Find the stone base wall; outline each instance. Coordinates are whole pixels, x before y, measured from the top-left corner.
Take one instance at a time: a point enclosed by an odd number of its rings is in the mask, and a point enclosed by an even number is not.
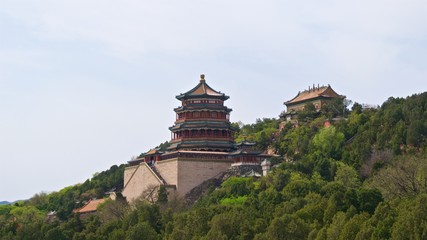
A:
[[[178,179],[177,192],[183,196],[187,193],[192,189],[205,181],[214,177],[226,171],[231,165],[232,161],[211,161],[207,160],[187,159],[178,159]]]
[[[125,186],[122,192],[123,196],[127,199],[128,202],[132,202],[141,196],[145,192],[151,188],[157,186],[161,186],[161,181],[157,177],[151,170],[147,164],[143,163],[139,165],[126,168],[124,174]]]
[[[166,184],[173,185],[177,185],[178,183],[178,163],[177,158],[172,158],[174,159],[165,160],[156,162],[155,166],[160,174],[166,182]]]
[[[189,158],[176,157],[168,160],[158,161],[155,166],[158,172],[165,181],[165,184],[169,186],[174,185],[176,186],[176,191],[179,195],[183,196],[195,187],[207,180],[217,176],[226,171],[232,165],[232,160],[205,159]],[[143,195],[143,193],[154,186],[159,186],[164,184],[162,182],[146,163],[142,163],[139,165],[126,168],[124,174],[125,186],[122,194],[126,197],[128,202],[132,202]]]
[[[125,168],[124,173],[124,185],[126,185],[132,177],[132,176],[139,167],[140,166],[136,165],[134,166],[130,166]]]

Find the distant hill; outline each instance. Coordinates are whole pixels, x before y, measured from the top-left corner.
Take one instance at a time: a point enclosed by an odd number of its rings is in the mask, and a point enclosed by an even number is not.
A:
[[[1,200],[0,205],[7,205],[12,203],[7,201],[6,201],[2,201]]]
[[[311,107],[306,107],[305,118],[299,116],[297,127],[292,120],[281,126],[280,119],[259,118],[254,124],[234,124],[236,141],[255,141],[260,152],[274,148],[281,157],[270,159],[277,165],[264,177],[231,177],[221,183],[215,179],[205,182],[191,191],[184,200],[174,195],[165,196],[168,192],[160,188],[158,194],[163,194],[163,200],[153,204],[154,199],[137,201],[131,206],[119,196],[116,201],[107,201],[92,218],[80,219],[72,212],[89,200],[104,198],[109,191],[121,192],[124,185],[124,164],[111,166],[108,170],[95,174],[83,183],[63,188],[57,192],[36,194],[30,199],[6,206],[7,200],[0,203],[0,239],[22,239],[27,236],[31,239],[137,239],[143,234],[145,239],[285,239],[332,239],[426,239],[427,220],[427,143],[427,92],[404,98],[390,98],[379,108],[365,109],[361,104],[355,103],[350,111],[342,113],[344,117],[336,117],[338,106],[319,112]],[[55,211],[57,216],[46,222],[46,213]]]

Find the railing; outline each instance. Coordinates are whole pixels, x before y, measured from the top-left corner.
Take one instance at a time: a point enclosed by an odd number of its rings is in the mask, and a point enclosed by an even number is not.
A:
[[[227,122],[230,120],[225,117],[218,118],[220,117],[202,116],[204,117],[200,116],[202,117],[185,117],[176,119],[176,121],[174,122],[178,123],[183,122],[189,120],[209,120],[221,122]]]
[[[216,155],[211,153],[204,153],[184,152],[177,152],[175,153],[164,155],[161,158],[161,160],[166,160],[175,158],[179,157],[186,158],[205,159],[228,160],[232,160],[231,159],[228,155],[223,154],[225,155],[220,154]]]
[[[232,141],[235,139],[232,137],[221,137],[215,136],[209,135],[211,136],[206,135],[205,136],[201,136],[183,137],[179,137],[171,140],[171,142],[173,142],[185,140],[201,139],[212,140],[221,140],[228,141]]]

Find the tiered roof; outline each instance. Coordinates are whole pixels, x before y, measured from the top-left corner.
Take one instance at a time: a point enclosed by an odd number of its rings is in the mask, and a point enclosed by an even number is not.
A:
[[[185,93],[183,93],[175,97],[179,100],[183,100],[191,98],[198,98],[202,97],[218,98],[224,100],[228,99],[230,97],[228,96],[227,96],[223,93],[217,91],[212,88],[206,83],[204,74],[200,75],[200,79],[201,77],[199,84],[189,91]]]
[[[181,112],[190,111],[194,111],[196,108],[197,110],[198,111],[209,111],[207,110],[214,111],[224,111],[228,113],[232,111],[233,110],[225,106],[215,105],[199,104],[199,106],[194,106],[194,105],[190,107],[188,106],[180,106],[174,109],[175,112]]]
[[[230,154],[233,155],[240,155],[244,154],[249,155],[258,155],[262,153],[263,152],[255,149],[256,144],[257,143],[248,141],[246,139],[236,144],[234,144],[236,150]]]
[[[229,120],[228,115],[232,110],[224,106],[224,101],[230,97],[222,93],[215,90],[208,85],[205,80],[203,73],[200,77],[200,82],[194,88],[186,92],[175,97],[182,102],[182,106],[173,109],[179,116],[185,112],[189,112],[191,117],[186,117],[178,118],[174,125],[169,128],[175,135],[171,142],[171,144],[168,148],[169,151],[184,150],[223,151],[228,152],[234,148],[233,144],[234,140],[232,136],[233,129]],[[216,112],[218,115],[211,115],[210,112]],[[203,112],[196,116],[194,112]],[[220,134],[215,130],[224,131]],[[208,132],[203,132],[205,130]]]
[[[199,149],[203,150],[220,148],[221,149],[231,149],[234,145],[228,141],[222,141],[208,140],[208,138],[204,139],[188,139],[184,141],[177,142],[173,142],[169,148],[170,149]],[[190,150],[193,151],[198,151],[196,150]]]
[[[178,123],[173,126],[169,128],[170,130],[187,129],[191,128],[192,129],[206,129],[219,130],[230,129],[232,125],[228,122],[224,122],[218,121],[217,122],[211,121],[189,121],[187,122]]]

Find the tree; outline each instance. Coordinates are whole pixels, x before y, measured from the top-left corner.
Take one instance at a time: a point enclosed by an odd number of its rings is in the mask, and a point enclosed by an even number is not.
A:
[[[156,232],[150,225],[149,223],[145,222],[141,222],[131,227],[127,233],[126,240],[143,240],[141,239],[148,240],[160,240],[160,237]]]
[[[354,239],[355,239],[362,226],[364,222],[368,220],[370,216],[366,213],[363,213],[356,215],[349,220],[344,226],[340,235],[339,239],[343,240]]]
[[[427,239],[427,194],[420,194],[414,199],[410,199],[401,204],[396,221],[393,225],[392,230],[392,239]]]
[[[333,218],[332,222],[327,229],[327,239],[332,240],[338,240],[340,237],[342,231],[347,222],[346,219],[345,213],[341,212],[337,212],[335,216]]]
[[[235,239],[239,238],[244,239],[253,239],[253,233],[251,229],[250,217],[246,215],[244,210],[239,207],[231,208],[230,211],[218,214],[213,217],[210,222],[210,229],[207,235],[207,239],[215,239],[212,237],[217,236],[221,238],[226,237],[225,239]]]
[[[326,104],[322,105],[321,111],[323,115],[328,116],[326,117],[331,118],[339,116],[344,116],[342,115],[346,113],[346,104],[348,103],[344,103],[343,99],[333,99]]]
[[[159,190],[159,186],[154,184],[150,184],[152,185],[148,185],[146,189],[142,192],[139,198],[141,201],[145,200],[151,203],[155,203],[157,201],[158,197]]]
[[[291,240],[293,239],[297,240],[302,239],[306,239],[310,230],[309,225],[301,219],[300,219],[293,215],[286,214],[278,218],[273,219],[266,233],[268,239],[277,240],[287,239]]]
[[[322,156],[329,157],[337,160],[341,158],[343,143],[344,145],[344,133],[338,132],[334,126],[330,127],[326,127],[321,129],[314,137],[312,143],[314,150],[320,152]]]
[[[44,213],[39,210],[33,206],[20,206],[22,207],[13,208],[10,212],[11,215],[15,218],[18,223],[23,224],[29,224],[36,221],[43,220],[44,218]]]
[[[415,146],[419,147],[421,143],[423,138],[422,137],[423,133],[424,134],[423,124],[421,120],[417,119],[410,123],[408,127],[406,139],[406,143]]]
[[[263,118],[262,120],[257,118],[256,123],[243,125],[240,122],[233,125],[233,126],[238,127],[235,133],[235,141],[240,142],[245,140],[252,141],[257,143],[257,148],[261,150],[266,150],[273,142],[275,138],[276,132],[278,132],[279,126],[279,120],[272,118]]]
[[[163,204],[167,203],[168,199],[168,193],[166,189],[162,184],[159,188],[158,192],[158,196],[157,203],[162,204]]]
[[[358,174],[354,168],[345,164],[341,162],[340,161],[337,165],[337,169],[335,179],[335,181],[340,182],[344,186],[350,188],[355,188],[360,186],[361,184]]]
[[[59,227],[55,227],[55,228],[50,229],[46,234],[44,238],[46,240],[65,240],[67,239],[65,235],[62,232]]]
[[[355,102],[352,107],[351,109],[352,111],[353,112],[357,114],[360,114],[362,111],[362,105],[356,102]]]
[[[357,198],[359,206],[359,211],[366,212],[370,214],[373,214],[375,210],[379,203],[383,201],[383,199],[381,193],[376,189],[371,189],[361,188],[357,190]]]
[[[100,206],[99,206],[97,210],[97,214],[102,222],[105,223],[113,221],[116,221],[123,220],[126,214],[129,209],[129,207],[127,203],[124,199],[120,198],[115,199],[117,200],[108,200]]]
[[[316,117],[317,113],[317,111],[313,103],[306,103],[303,110],[298,112],[297,118],[299,122],[306,122],[312,120]]]
[[[379,189],[384,197],[387,199],[398,197],[405,197],[414,196],[420,193],[427,193],[427,157],[405,156],[391,162],[387,167],[380,170],[374,176],[370,182],[371,186]]]
[[[292,128],[287,132],[283,132],[280,138],[279,149],[279,153],[286,156],[289,160],[299,160],[304,154],[308,153],[310,141],[314,133],[313,129],[305,125],[303,125],[296,128]]]

